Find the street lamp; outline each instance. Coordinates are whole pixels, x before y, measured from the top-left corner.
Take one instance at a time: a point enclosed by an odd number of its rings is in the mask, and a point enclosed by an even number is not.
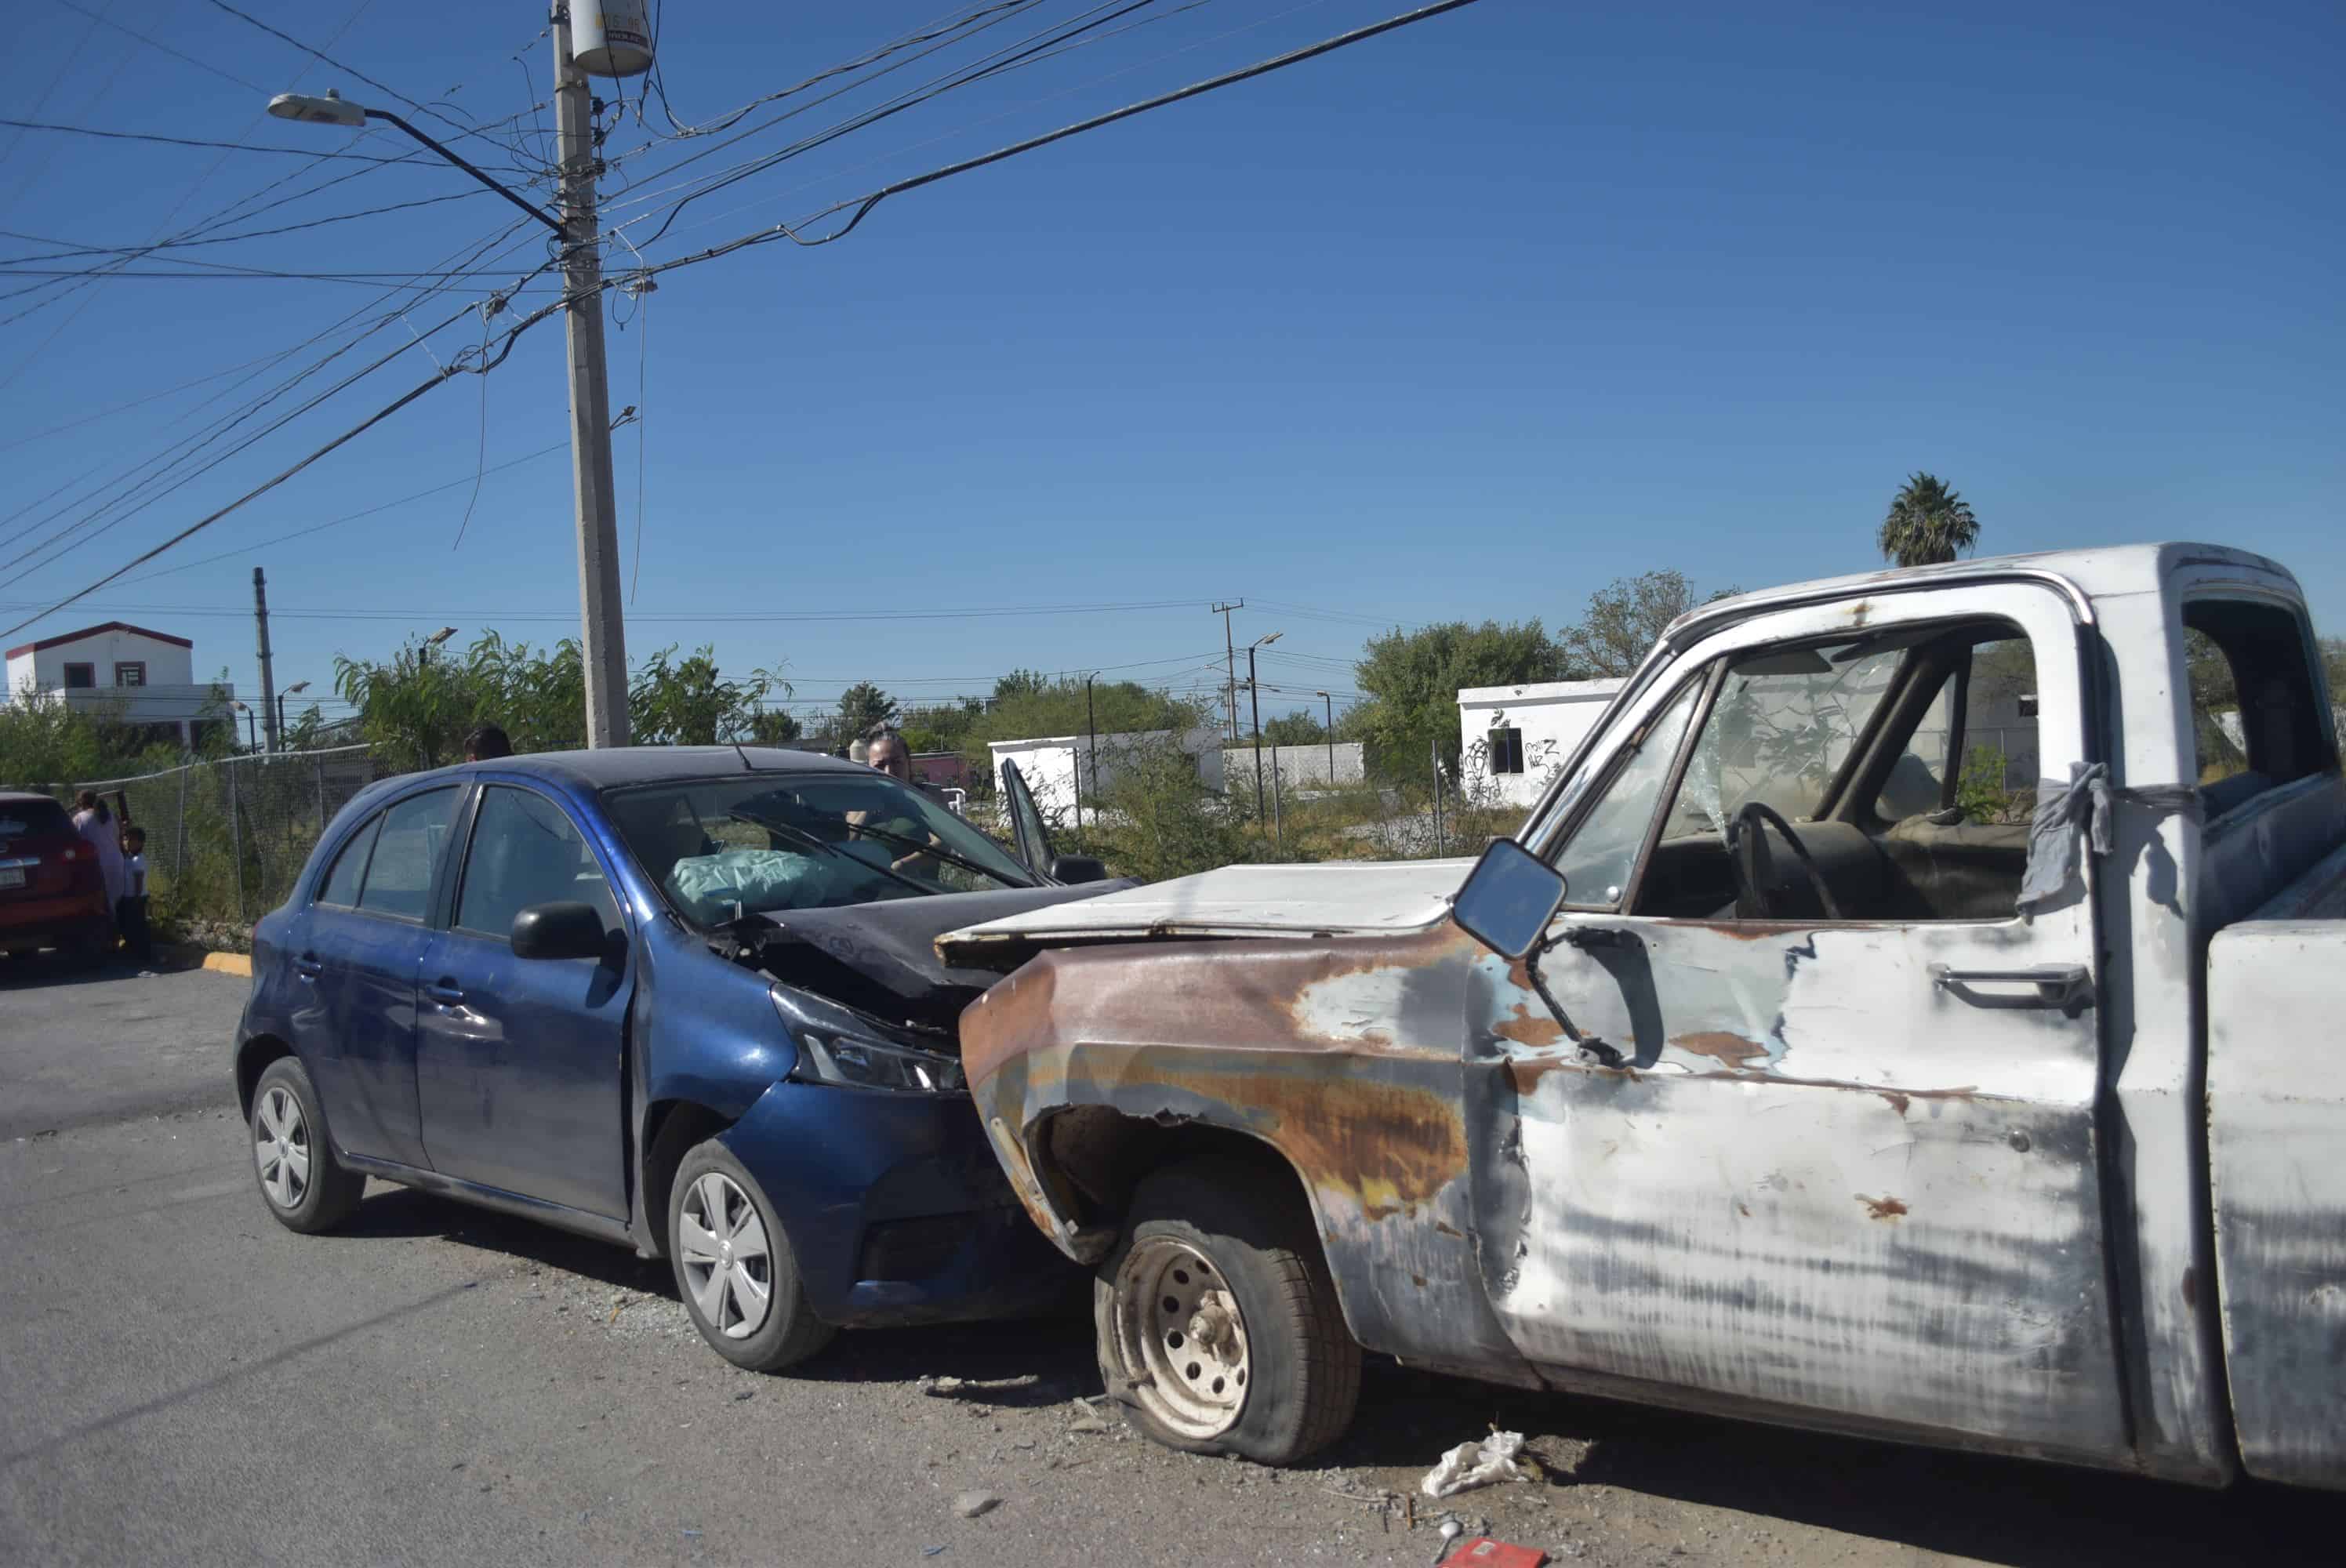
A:
[[[258,752],[259,747],[255,727],[255,716],[253,710],[242,700],[232,699],[230,705],[232,709],[243,713],[247,721],[249,750]]]
[[[1256,672],[1256,654],[1258,649],[1278,640],[1284,632],[1275,631],[1250,643],[1248,647],[1250,672],[1249,687],[1252,717],[1253,744],[1258,800],[1258,823],[1265,812],[1265,789],[1261,748],[1259,693]]]
[[[380,119],[395,127],[567,240],[567,232],[561,221],[525,200],[440,142],[393,113],[362,106],[343,99],[331,88],[323,97],[280,92],[270,99],[266,109],[273,117],[301,123],[330,125],[348,128],[362,128],[368,118]]]
[[[281,738],[286,733],[285,705],[287,698],[308,689],[310,683],[306,679],[291,685],[277,695],[276,701],[277,708],[279,744],[282,746],[283,742]]]
[[[444,626],[423,640],[419,664],[427,664],[431,662],[433,650],[444,644],[455,634],[458,628],[452,626]]]
[[[556,5],[549,28],[554,56],[552,95],[556,112],[557,197],[554,213],[528,201],[395,114],[343,100],[337,95],[280,94],[269,100],[268,112],[287,120],[356,130],[372,118],[392,125],[512,204],[559,237],[568,351],[566,358],[581,601],[581,630],[586,740],[595,748],[628,744],[627,678],[611,450],[596,180],[602,168],[587,73],[623,74],[607,55],[601,65],[573,56],[573,23],[566,7]]]
[[[1328,786],[1332,789],[1337,783],[1332,724],[1332,697],[1328,691],[1321,690],[1313,693],[1322,697],[1326,708],[1327,718],[1323,734],[1326,742],[1329,771]]]

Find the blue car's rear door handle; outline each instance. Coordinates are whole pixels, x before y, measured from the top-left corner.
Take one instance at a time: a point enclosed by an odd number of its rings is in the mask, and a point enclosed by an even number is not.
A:
[[[293,967],[297,974],[302,979],[315,979],[322,973],[323,963],[312,953],[304,953],[294,961]]]
[[[431,1001],[441,1005],[454,1006],[463,1003],[464,994],[462,989],[450,982],[444,981],[434,984],[426,985],[423,989],[425,996]]]

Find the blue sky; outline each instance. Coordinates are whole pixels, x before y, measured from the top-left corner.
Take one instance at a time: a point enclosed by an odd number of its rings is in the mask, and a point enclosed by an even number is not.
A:
[[[2263,550],[2298,571],[2325,630],[2346,631],[2346,311],[2338,159],[2346,144],[2346,15],[2334,6],[1647,7],[1612,17],[1530,0],[1484,0],[1450,16],[884,203],[850,239],[821,249],[771,244],[673,273],[608,344],[613,404],[645,410],[616,440],[623,551],[643,532],[629,648],[712,642],[730,669],[785,661],[804,703],[870,677],[907,698],[983,690],[1004,670],[1107,668],[1188,687],[1223,640],[1210,601],[1245,596],[1239,639],[1280,631],[1264,681],[1347,693],[1359,639],[1376,626],[1485,616],[1567,624],[1609,579],[1660,566],[1747,587],[1864,568],[1889,495],[1917,467],[1947,478],[1976,506],[1988,553],[2189,535]],[[567,459],[557,452],[486,476],[458,547],[474,470],[565,439],[561,329],[547,322],[488,378],[461,377],[146,569],[7,640],[122,617],[196,637],[198,664],[254,691],[250,567],[268,566],[280,686],[445,624],[541,641],[575,632],[577,595]],[[0,560],[86,517],[107,494],[36,523],[344,341],[333,337],[236,392],[229,376],[107,415],[120,404],[294,346],[379,295],[346,282],[152,278],[96,282],[0,329]],[[155,253],[279,270],[421,270],[519,218],[444,167],[371,167],[0,128],[0,223],[9,256],[149,242],[296,173],[213,231],[230,234],[442,196],[434,204],[248,240]],[[944,97],[697,200],[656,245],[657,217],[625,230],[654,261],[679,256],[916,171],[1385,15],[1399,0],[1158,0],[1131,31]],[[258,87],[383,95],[198,0],[24,0],[0,82],[17,118],[315,150],[398,152],[394,140],[265,120]],[[239,0],[241,7],[402,92],[495,120],[545,96],[548,54],[536,5]],[[672,5],[660,56],[678,117],[705,121],[935,18],[940,5]],[[104,533],[106,514],[0,581],[8,625],[150,547],[386,402],[482,334],[475,315]],[[666,177],[715,138],[659,142],[628,118],[606,147],[612,220],[660,211],[675,181],[761,151],[1084,6],[1057,0]],[[421,302],[418,331],[543,259],[527,234],[484,276]],[[393,323],[227,438],[230,442],[410,336]],[[259,544],[439,484],[441,493],[263,549]],[[253,208],[356,169],[348,182],[257,214]]]

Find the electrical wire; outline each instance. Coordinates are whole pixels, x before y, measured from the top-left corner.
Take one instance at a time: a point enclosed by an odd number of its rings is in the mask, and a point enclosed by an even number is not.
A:
[[[90,11],[75,0],[55,0],[55,3],[114,29],[155,50],[257,94],[266,92],[260,86],[224,69],[184,53],[108,16]]]
[[[413,156],[382,156],[351,153],[316,152],[310,149],[243,142],[176,137],[155,133],[113,130],[35,120],[0,117],[0,126],[106,139],[301,157],[315,161],[334,160],[386,163],[413,161]]]
[[[378,80],[222,0],[207,0],[212,6],[250,25],[322,63],[397,99],[403,104],[456,130],[470,132],[477,127],[458,121]]]

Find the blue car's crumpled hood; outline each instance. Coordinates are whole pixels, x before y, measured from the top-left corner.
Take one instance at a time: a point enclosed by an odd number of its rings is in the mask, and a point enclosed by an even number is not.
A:
[[[1112,881],[1070,887],[1009,889],[889,901],[838,908],[778,911],[755,917],[734,930],[737,937],[755,950],[757,965],[783,983],[831,998],[890,1023],[904,1023],[924,1030],[954,1031],[961,1011],[1002,976],[993,970],[950,967],[936,954],[935,939],[945,932],[1053,905],[1078,901],[1136,885],[1128,881]]]

